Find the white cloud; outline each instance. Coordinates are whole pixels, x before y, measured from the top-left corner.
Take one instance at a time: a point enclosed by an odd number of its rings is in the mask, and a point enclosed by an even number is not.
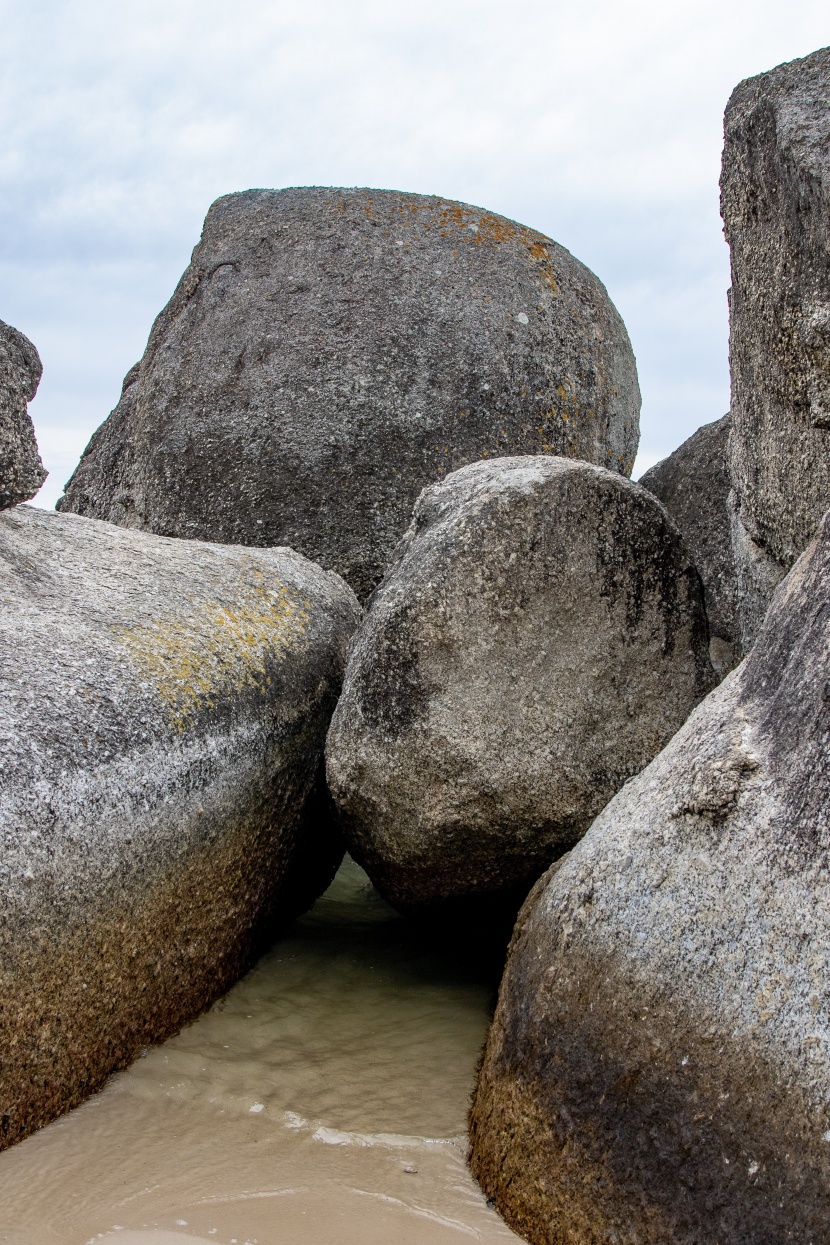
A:
[[[33,411],[52,473],[42,500],[53,502],[68,468],[51,430],[73,429],[73,445],[94,429],[117,399],[122,375],[140,354],[151,324],[186,263],[208,205],[218,194],[255,185],[360,184],[439,193],[497,210],[549,233],[592,267],[607,284],[628,325],[641,368],[643,458],[659,458],[699,425],[722,414],[728,403],[725,294],[729,271],[717,210],[722,108],[739,79],[814,49],[827,39],[825,5],[806,0],[675,0],[528,1],[511,6],[465,0],[424,0],[408,5],[376,0],[237,0],[235,6],[208,0],[0,0],[3,40],[0,49],[0,316],[30,334],[45,360],[44,382]]]

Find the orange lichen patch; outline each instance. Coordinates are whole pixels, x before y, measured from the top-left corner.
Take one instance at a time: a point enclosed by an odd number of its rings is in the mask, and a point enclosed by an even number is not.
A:
[[[540,243],[531,243],[528,248],[532,257],[538,262],[538,272],[541,279],[552,291],[554,295],[558,295],[555,276],[549,258],[547,247]]]
[[[533,258],[546,258],[546,247],[551,240],[536,231],[518,224],[496,214],[480,211],[452,201],[404,194],[395,194],[393,206],[395,211],[427,216],[422,222],[425,228],[431,228],[430,217],[435,218],[442,232],[452,226],[467,230],[471,224],[476,227],[475,241],[479,244],[486,242],[499,243],[519,238],[530,246],[538,248]]]
[[[417,222],[421,228],[428,231],[436,226],[443,239],[460,231],[467,242],[479,246],[487,245],[493,247],[515,241],[525,244],[536,265],[541,284],[548,287],[554,295],[558,294],[555,275],[550,260],[550,239],[531,228],[518,224],[496,214],[480,211],[455,202],[429,197],[398,193],[390,196],[392,211]],[[372,217],[374,201],[368,198],[362,205],[366,218]],[[457,250],[452,252],[454,258],[460,254]],[[343,212],[343,207],[339,204],[336,210]]]
[[[309,601],[295,598],[279,581],[265,577],[260,571],[252,571],[241,583],[233,603],[184,602],[181,613],[174,618],[121,630],[118,636],[142,680],[154,688],[167,709],[171,724],[180,734],[199,710],[213,707],[220,696],[238,695],[247,689],[262,690],[268,685],[268,661],[279,660],[302,638],[308,623]]]
[[[516,241],[527,246],[531,259],[535,262],[540,283],[558,295],[555,275],[550,260],[551,239],[528,227],[518,224],[496,214],[480,211],[455,202],[429,197],[398,193],[390,196],[392,211],[417,222],[421,228],[428,231],[435,227],[445,239],[459,230],[467,242],[479,246],[487,245],[493,247]],[[363,214],[369,219],[373,216],[374,201],[368,197],[362,204]],[[339,203],[335,210],[342,213],[346,207]],[[453,257],[457,258],[460,252],[453,250]]]

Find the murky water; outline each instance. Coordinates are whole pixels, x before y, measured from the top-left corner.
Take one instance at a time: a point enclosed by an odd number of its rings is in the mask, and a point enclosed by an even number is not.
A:
[[[103,1239],[123,1245],[254,1245],[445,1245],[471,1238],[486,1243],[517,1241],[484,1201],[464,1166],[465,1117],[477,1059],[490,1018],[491,986],[486,970],[457,947],[429,945],[424,933],[398,917],[375,893],[358,867],[347,860],[329,891],[306,917],[206,1016],[111,1080],[105,1091],[0,1157],[0,1241],[5,1245],[78,1245]]]

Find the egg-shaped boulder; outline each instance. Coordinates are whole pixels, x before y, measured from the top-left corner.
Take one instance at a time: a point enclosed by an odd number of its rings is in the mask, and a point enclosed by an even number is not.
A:
[[[652,493],[601,467],[560,457],[535,456],[472,464],[423,492],[396,561],[373,597],[355,641],[326,745],[328,778],[351,852],[387,899],[404,911],[521,896],[549,863],[578,840],[610,797],[653,758],[714,683],[700,579],[668,514]]]
[[[637,448],[640,400],[634,357],[624,325],[598,278],[550,237],[479,208],[431,196],[362,189],[295,188],[249,191],[220,198],[211,208],[189,267],[153,328],[142,362],[127,374],[121,401],[90,442],[58,508],[173,536],[261,546],[288,545],[346,578],[362,600],[374,588],[407,524],[420,489],[473,460],[507,454],[564,453],[630,475]]]

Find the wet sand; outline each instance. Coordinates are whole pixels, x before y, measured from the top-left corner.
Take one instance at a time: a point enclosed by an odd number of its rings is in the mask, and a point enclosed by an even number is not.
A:
[[[373,891],[361,870],[348,860],[324,897],[225,998],[195,1024],[140,1059],[86,1104],[0,1156],[0,1242],[4,1245],[77,1245],[104,1240],[133,1245],[443,1245],[473,1239],[486,1245],[517,1240],[485,1202],[464,1165],[466,1113],[477,1060],[489,1021],[493,987],[486,966],[453,945],[428,945],[423,932],[397,916]]]

